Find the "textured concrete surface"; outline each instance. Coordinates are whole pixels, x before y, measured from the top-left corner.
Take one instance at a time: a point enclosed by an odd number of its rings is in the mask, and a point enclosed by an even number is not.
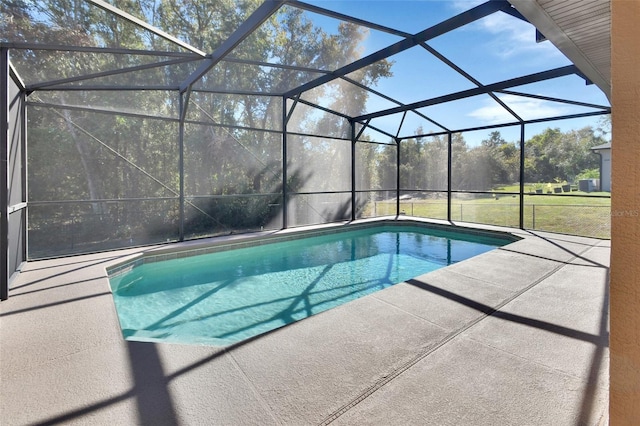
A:
[[[608,398],[608,272],[609,242],[561,235],[515,231],[523,240],[387,289],[228,348],[123,341],[104,268],[141,250],[131,250],[28,263],[13,285],[9,300],[0,303],[0,416],[2,425],[52,424],[311,425],[315,424],[518,425],[596,425],[606,421]]]

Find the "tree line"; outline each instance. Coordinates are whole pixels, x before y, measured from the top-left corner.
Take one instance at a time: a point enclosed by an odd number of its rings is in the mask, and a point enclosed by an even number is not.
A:
[[[599,157],[591,152],[591,148],[608,142],[601,130],[590,126],[565,131],[550,127],[525,141],[525,183],[545,183],[562,182],[575,183],[582,175],[592,175],[599,167]],[[498,130],[494,130],[476,146],[468,145],[462,133],[452,133],[452,152],[452,190],[489,191],[498,187],[520,183],[520,141],[506,141]],[[404,190],[429,190],[442,191],[447,190],[448,168],[448,140],[446,135],[406,139],[400,142],[400,178],[399,187]],[[375,156],[369,156],[379,173],[371,175],[368,180],[360,180],[361,189],[394,189],[396,185],[397,145],[393,143],[383,146]]]

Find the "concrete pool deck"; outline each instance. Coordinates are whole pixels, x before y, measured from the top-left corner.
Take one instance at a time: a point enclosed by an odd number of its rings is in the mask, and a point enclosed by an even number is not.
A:
[[[440,425],[606,425],[608,408],[608,289],[609,241],[555,234],[507,229],[524,239],[440,270],[427,274],[228,348],[134,342],[122,338],[104,268],[150,248],[125,250],[27,263],[12,285],[9,299],[0,303],[0,422],[4,425],[49,424],[169,425],[176,424],[246,425],[391,424]]]

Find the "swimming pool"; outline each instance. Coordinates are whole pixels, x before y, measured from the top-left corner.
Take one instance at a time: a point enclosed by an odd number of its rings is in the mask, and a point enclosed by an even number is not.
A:
[[[391,226],[387,225],[357,229],[277,242],[263,242],[256,246],[228,250],[218,247],[216,252],[191,256],[184,252],[172,260],[138,262],[110,273],[110,284],[124,337],[130,340],[167,342],[226,346],[291,323],[420,275],[510,243],[513,239],[417,226]]]

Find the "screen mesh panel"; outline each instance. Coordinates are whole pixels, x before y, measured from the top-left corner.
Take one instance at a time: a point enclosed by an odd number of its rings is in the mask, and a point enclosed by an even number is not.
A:
[[[351,143],[347,141],[321,138],[317,137],[306,137],[289,135],[287,141],[288,192],[351,191]]]
[[[333,193],[331,194],[293,194],[288,196],[287,207],[288,226],[298,226],[327,223],[351,219],[351,193]]]

